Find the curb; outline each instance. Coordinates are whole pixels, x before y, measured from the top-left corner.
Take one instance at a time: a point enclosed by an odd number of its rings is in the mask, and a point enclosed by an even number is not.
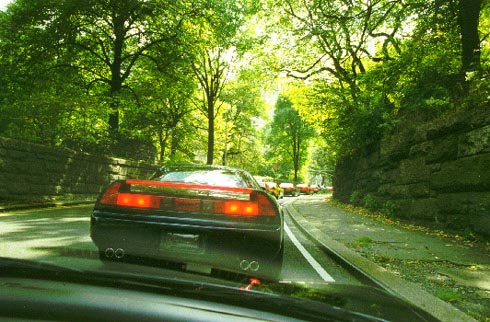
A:
[[[11,211],[16,211],[32,209],[53,208],[57,207],[74,206],[88,204],[94,204],[96,200],[76,200],[74,201],[55,201],[42,203],[24,204],[18,204],[3,206],[0,205],[0,213]]]
[[[291,203],[284,206],[295,224],[305,233],[310,237],[330,251],[336,256],[350,264],[369,276],[386,290],[396,296],[422,309],[436,318],[442,321],[453,322],[459,322],[463,321],[472,322],[478,322],[455,307],[429,293],[414,283],[405,280],[392,273],[348,248],[344,245],[328,237],[317,228],[308,222],[303,215],[296,211]]]

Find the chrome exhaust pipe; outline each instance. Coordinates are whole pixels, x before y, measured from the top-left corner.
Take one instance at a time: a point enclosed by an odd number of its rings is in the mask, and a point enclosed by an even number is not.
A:
[[[118,259],[120,259],[124,257],[125,256],[125,252],[124,249],[120,248],[118,248],[114,253],[115,257]]]
[[[107,248],[104,253],[107,258],[111,258],[113,257],[115,253],[113,248]]]

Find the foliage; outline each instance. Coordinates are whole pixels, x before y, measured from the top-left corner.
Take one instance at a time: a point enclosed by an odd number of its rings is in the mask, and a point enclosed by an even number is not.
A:
[[[305,163],[307,156],[308,143],[314,133],[312,129],[302,119],[289,96],[280,95],[277,101],[274,112],[274,116],[267,134],[268,154],[271,159],[281,166],[280,170],[283,174],[282,175],[285,179],[289,177],[288,170],[291,169],[293,173],[292,179],[295,183],[299,182],[299,178],[298,174],[301,168]]]
[[[207,119],[207,130],[208,134],[207,139],[207,164],[213,164],[214,160],[215,128],[215,122],[220,110],[221,105],[216,105],[225,85],[227,76],[227,72],[229,68],[229,63],[226,59],[226,48],[218,47],[214,49],[204,48],[197,55],[197,59],[192,62],[192,68],[202,90],[202,100],[197,102],[196,106],[203,114]]]
[[[260,91],[258,87],[254,85],[254,80],[259,80],[260,76],[257,71],[252,68],[242,67],[235,80],[228,81],[227,85],[224,89],[220,99],[223,103],[223,108],[222,117],[217,128],[218,139],[217,148],[221,155],[221,163],[224,165],[229,165],[242,168],[246,168],[253,173],[256,173],[258,164],[263,162],[262,150],[260,152],[259,135],[256,124],[257,120],[263,116],[263,104]]]
[[[307,1],[288,0],[284,2],[270,1],[279,8],[283,18],[280,23],[290,31],[283,36],[281,52],[290,53],[283,61],[281,68],[292,77],[309,80],[312,90],[308,107],[310,116],[308,122],[317,129],[337,157],[349,156],[377,144],[384,133],[403,121],[403,116],[409,113],[416,113],[426,117],[436,117],[449,108],[488,100],[486,85],[479,73],[474,82],[468,84],[464,73],[470,68],[476,68],[480,51],[469,43],[475,39],[474,14],[469,11],[478,10],[478,1],[470,3],[453,0],[445,2],[412,0],[406,1],[360,1],[354,2],[318,0]],[[482,27],[488,23],[488,2],[483,1],[481,6],[480,35],[485,49],[487,35]],[[468,87],[472,89],[472,102],[467,101]],[[483,94],[477,99],[474,95],[475,91]],[[465,31],[470,31],[470,37],[464,38]],[[488,50],[483,50],[481,55],[486,58]],[[469,53],[465,46],[473,46]]]
[[[51,145],[60,145],[88,152],[108,153],[135,158],[164,161],[170,159],[193,160],[203,148],[197,130],[202,122],[195,112],[196,81],[191,76],[191,66],[197,55],[196,48],[206,48],[205,40],[213,39],[213,46],[226,41],[230,44],[248,16],[257,10],[258,1],[218,1],[200,0],[190,3],[183,1],[152,0],[148,1],[134,0],[114,1],[110,0],[64,1],[17,0],[10,5],[5,13],[0,13],[0,79],[4,89],[0,93],[0,135],[33,141]],[[200,32],[205,31],[206,37]]]
[[[257,8],[254,2],[235,2],[231,1],[223,2],[217,1],[216,4],[219,11],[214,12],[210,19],[200,26],[194,27],[195,42],[191,50],[192,57],[190,64],[201,89],[202,98],[195,103],[195,107],[203,113],[207,120],[207,149],[206,164],[213,164],[215,157],[215,133],[216,123],[223,106],[220,97],[228,81],[231,70],[231,65],[240,51],[247,47],[248,37],[240,33],[238,29],[245,23],[244,18],[246,14],[254,13]],[[222,162],[226,164],[226,150]],[[202,37],[203,33],[206,37]]]
[[[127,128],[125,123],[130,124],[131,130],[127,135],[142,138],[150,138],[152,143],[158,151],[158,160],[163,161],[178,159],[185,161],[192,161],[195,153],[189,146],[195,143],[191,139],[196,136],[196,130],[193,124],[197,122],[192,106],[191,98],[196,88],[190,69],[181,64],[176,66],[166,68],[166,77],[157,78],[161,72],[148,66],[148,70],[154,74],[155,80],[148,84],[143,82],[133,85],[138,94],[138,100],[143,108],[124,110],[124,118],[123,129]]]
[[[386,201],[383,205],[381,210],[386,216],[394,218],[398,210],[396,204],[391,201]]]
[[[355,206],[359,205],[361,200],[361,196],[359,191],[353,191],[350,196],[349,203]]]
[[[362,203],[363,207],[371,211],[373,211],[379,208],[379,204],[377,198],[370,194],[368,194],[363,198]]]
[[[332,183],[332,178],[335,166],[335,155],[332,149],[326,144],[325,140],[318,138],[312,138],[310,145],[310,149],[308,161],[308,167],[307,171],[309,175],[309,179],[308,182],[312,184],[316,184],[320,186],[330,186]]]
[[[397,0],[361,1],[326,0],[266,0],[262,1],[198,0],[192,2],[161,0],[89,0],[85,1],[15,0],[0,17],[0,135],[89,152],[109,153],[161,161],[176,160],[201,162],[206,154],[206,161],[245,167],[280,179],[312,180],[313,174],[332,169],[337,159],[353,155],[376,146],[382,136],[401,123],[407,114],[428,118],[437,117],[449,109],[486,104],[490,101],[490,36],[490,1]],[[278,94],[282,95],[275,107],[274,118],[263,136],[263,120],[267,120],[266,99],[272,107]],[[292,139],[288,148],[285,132],[293,133],[292,128],[298,125],[305,131],[301,139]],[[287,117],[298,121],[296,125],[286,122]],[[314,144],[308,144],[311,136],[315,136]],[[281,108],[289,104],[293,109]]]
[[[435,295],[442,300],[450,303],[459,301],[463,299],[463,297],[461,294],[454,291],[442,289],[440,290],[438,290]]]

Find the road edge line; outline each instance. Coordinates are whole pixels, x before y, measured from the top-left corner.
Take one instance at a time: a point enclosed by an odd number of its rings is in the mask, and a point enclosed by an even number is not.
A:
[[[287,224],[284,222],[284,229],[286,233],[289,237],[291,241],[305,259],[310,265],[325,282],[335,282],[335,279],[320,265],[298,240],[294,235]]]

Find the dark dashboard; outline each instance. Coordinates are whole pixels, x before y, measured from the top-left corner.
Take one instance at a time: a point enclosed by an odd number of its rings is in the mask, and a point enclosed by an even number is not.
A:
[[[156,276],[106,271],[81,271],[38,262],[0,258],[0,320],[5,321],[166,321],[357,321],[437,321],[429,315],[388,294],[374,289],[358,288],[354,289],[350,286],[328,285],[317,294],[310,289],[299,288],[291,284],[254,280],[255,283],[220,280],[210,276],[200,276],[197,280],[194,274],[169,270],[167,275]]]

